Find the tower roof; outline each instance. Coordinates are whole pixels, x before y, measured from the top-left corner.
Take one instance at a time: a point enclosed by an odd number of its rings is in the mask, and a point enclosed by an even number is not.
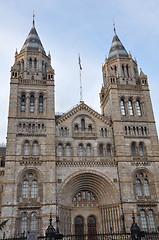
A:
[[[24,51],[26,48],[28,52],[29,51],[38,52],[41,47],[42,52],[45,54],[46,54],[42,44],[39,37],[35,27],[34,24],[34,20],[33,22],[33,26],[30,31],[27,37],[21,50],[20,53],[24,52]]]
[[[108,57],[108,60],[111,60],[116,58],[117,56],[118,53],[119,55],[119,57],[122,58],[128,58],[128,54],[126,50],[120,40],[116,33],[115,27],[114,29],[114,35],[111,46]]]

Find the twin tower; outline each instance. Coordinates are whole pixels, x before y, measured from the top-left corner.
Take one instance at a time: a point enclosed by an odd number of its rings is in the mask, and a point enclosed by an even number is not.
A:
[[[82,101],[69,111],[62,115],[55,115],[54,90],[54,70],[51,65],[51,58],[50,53],[47,55],[38,35],[33,20],[33,25],[25,42],[19,54],[16,50],[14,64],[11,68],[10,91],[9,109],[5,166],[0,169],[1,188],[0,207],[1,220],[9,219],[4,229],[6,237],[26,235],[31,232],[39,236],[43,236],[48,225],[50,212],[52,214],[54,227],[58,216],[60,233],[66,234],[109,233],[121,233],[125,231],[129,232],[132,221],[132,210],[134,211],[136,219],[142,230],[149,232],[156,231],[159,224],[158,214],[159,204],[159,177],[158,173],[159,163],[159,148],[147,77],[141,70],[139,75],[137,61],[132,58],[131,53],[128,54],[115,31],[108,57],[102,67],[103,83],[100,93],[101,114],[95,111]]]

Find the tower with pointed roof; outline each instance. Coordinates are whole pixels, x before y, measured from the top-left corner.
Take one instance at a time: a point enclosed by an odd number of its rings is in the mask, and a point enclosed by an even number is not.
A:
[[[126,51],[117,34],[114,28],[114,35],[109,53],[102,67],[103,79],[103,84],[100,93],[101,112],[103,116],[109,116],[111,119],[113,131],[115,158],[119,172],[120,186],[120,199],[126,221],[126,226],[130,225],[130,214],[132,209],[135,209],[137,220],[140,224],[141,228],[146,231],[150,230],[150,215],[152,214],[152,220],[155,226],[154,215],[157,215],[156,208],[158,203],[157,196],[157,189],[152,181],[155,181],[155,173],[154,169],[159,159],[159,153],[158,140],[151,100],[147,76],[146,76],[140,68],[140,73],[138,73],[138,68],[137,61],[133,59],[131,53]],[[151,191],[148,188],[151,181]]]
[[[33,19],[33,25],[22,48],[18,54],[16,49],[14,65],[11,67],[10,90],[9,115],[8,118],[7,144],[5,164],[6,169],[5,174],[5,178],[2,208],[2,218],[6,219],[10,219],[7,226],[6,233],[9,232],[13,236],[20,236],[22,233],[27,234],[27,229],[35,230],[35,220],[37,220],[38,230],[41,235],[46,225],[47,227],[47,212],[53,211],[54,217],[56,213],[55,176],[55,122],[54,99],[54,70],[51,65],[51,56],[46,53],[39,37]],[[19,225],[21,221],[25,223],[19,229]],[[50,189],[52,193],[48,195]],[[18,190],[23,189],[22,193]],[[26,217],[29,220],[25,222]]]

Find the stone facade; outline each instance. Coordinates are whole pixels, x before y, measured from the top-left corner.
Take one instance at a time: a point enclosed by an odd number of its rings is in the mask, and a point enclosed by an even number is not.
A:
[[[139,75],[136,59],[134,62],[130,53],[128,54],[118,37],[115,31],[108,58],[105,59],[105,63],[102,67],[103,77],[103,85],[100,92],[101,114],[95,111],[82,101],[69,111],[62,115],[55,115],[54,92],[54,70],[51,66],[51,56],[46,54],[33,22],[31,30],[20,52],[15,52],[15,62],[11,69],[11,77],[9,111],[5,167],[0,169],[1,184],[0,189],[1,195],[0,199],[1,219],[9,219],[5,228],[5,233],[7,237],[19,236],[28,232],[36,232],[40,235],[44,235],[48,222],[50,211],[53,216],[53,225],[56,226],[56,217],[59,216],[59,227],[61,232],[65,234],[75,233],[106,232],[116,232],[129,231],[132,220],[132,211],[135,212],[136,220],[143,230],[150,231],[155,231],[159,225],[158,213],[159,203],[158,170],[159,148],[147,77],[141,70]]]

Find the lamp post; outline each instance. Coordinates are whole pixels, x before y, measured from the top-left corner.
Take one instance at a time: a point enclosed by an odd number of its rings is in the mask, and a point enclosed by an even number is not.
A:
[[[52,225],[52,215],[50,212],[50,218],[49,220],[50,224],[46,230],[45,232],[46,236],[46,238],[47,240],[51,240],[62,239],[63,238],[63,234],[60,234],[59,231],[59,229],[57,225],[56,230]],[[56,222],[59,222],[59,220],[56,216]]]
[[[131,233],[131,236],[132,240],[141,240],[141,237],[144,237],[145,235],[143,231],[140,231],[140,228],[135,221],[135,216],[133,211],[132,216],[133,222],[130,229]]]

